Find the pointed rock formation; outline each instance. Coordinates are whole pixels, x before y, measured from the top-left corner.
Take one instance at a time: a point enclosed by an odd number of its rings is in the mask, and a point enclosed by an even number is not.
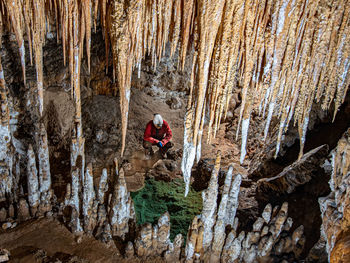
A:
[[[219,150],[216,159],[215,164],[209,184],[208,188],[202,192],[203,206],[203,210],[201,215],[201,219],[203,223],[204,232],[203,235],[203,251],[207,251],[210,246],[212,242],[213,236],[213,229],[215,222],[217,207],[218,185],[218,175],[220,167],[221,155]]]
[[[147,223],[141,227],[141,230],[139,236],[136,240],[135,245],[135,250],[137,255],[143,259],[154,256],[159,256],[164,254],[165,258],[167,262],[171,262],[170,260],[179,260],[180,253],[181,247],[183,240],[182,235],[178,235],[175,239],[173,244],[170,240],[170,216],[168,212],[165,212],[159,219],[157,224],[153,226],[149,223]],[[172,261],[173,262],[177,261]]]
[[[349,240],[350,233],[349,229],[350,225],[350,171],[350,129],[348,129],[338,143],[336,149],[332,151],[332,172],[329,184],[331,189],[331,193],[327,197],[319,198],[322,220],[321,233],[327,243],[326,244],[328,254],[330,262],[346,262],[350,260],[350,251]]]
[[[80,172],[76,167],[72,172],[71,174],[72,178],[72,185],[68,184],[64,203],[65,208],[68,212],[67,211],[69,218],[70,221],[68,222],[70,227],[71,228],[73,233],[78,233],[83,231],[80,220],[79,216],[80,214],[80,199],[79,201],[80,180],[79,176]]]
[[[13,188],[14,181],[12,173],[13,160],[12,147],[12,137],[9,124],[10,120],[10,116],[9,112],[7,95],[8,91],[5,81],[4,74],[0,57],[0,104],[1,108],[0,115],[0,200],[3,201],[6,199],[5,195],[11,193]],[[0,37],[0,42],[2,41]]]
[[[185,252],[185,262],[189,262],[187,263],[193,262],[196,256],[197,257],[203,256],[203,240],[204,230],[203,223],[201,219],[201,216],[195,216],[190,226],[187,234],[187,238]]]
[[[180,234],[179,234],[174,238],[174,242],[169,244],[168,250],[165,252],[164,257],[166,261],[166,262],[170,263],[175,262],[180,262],[181,253],[181,249],[184,242],[183,236]]]
[[[146,224],[142,226],[140,233],[139,238],[136,239],[135,244],[135,250],[137,255],[141,258],[145,258],[151,255],[152,239],[152,226],[150,223],[146,223]]]
[[[87,166],[85,173],[83,185],[83,193],[82,208],[82,212],[84,219],[84,231],[91,234],[95,227],[97,222],[96,223],[97,215],[97,208],[98,204],[96,200],[95,199],[95,189],[93,183],[92,165],[90,162]]]
[[[39,135],[38,151],[39,171],[39,184],[40,198],[39,215],[43,216],[48,212],[52,210],[51,200],[53,197],[53,191],[51,188],[51,176],[50,171],[49,152],[47,136],[46,130],[43,122],[40,126]]]
[[[122,168],[117,174],[118,178],[114,187],[112,198],[109,204],[110,210],[109,215],[109,219],[112,229],[113,236],[117,236],[123,238],[125,237],[125,235],[129,230],[129,220],[135,220],[135,214],[133,202],[130,196],[130,194],[127,190],[126,181],[125,183],[124,172]],[[116,171],[118,168],[117,163],[115,160],[116,164]]]
[[[218,262],[220,258],[220,254],[224,245],[226,235],[225,230],[228,225],[231,225],[231,227],[234,227],[234,221],[236,213],[238,206],[238,195],[240,191],[240,185],[243,177],[239,174],[235,174],[233,182],[232,181],[234,167],[231,165],[228,171],[225,179],[224,186],[218,211],[215,225],[214,230],[214,235],[213,242],[211,247],[210,260],[212,262]]]
[[[38,151],[39,169],[39,175],[40,193],[48,192],[51,188],[51,176],[50,172],[49,153],[47,135],[44,124],[40,124],[39,143]]]
[[[19,203],[17,209],[18,216],[18,220],[23,222],[31,218],[29,210],[29,207],[27,201],[23,198],[22,197],[19,201]]]
[[[28,199],[31,211],[32,216],[35,216],[38,208],[40,199],[39,184],[36,165],[36,160],[35,155],[33,149],[31,145],[29,145],[27,156],[28,160],[27,167],[27,175],[28,195]]]

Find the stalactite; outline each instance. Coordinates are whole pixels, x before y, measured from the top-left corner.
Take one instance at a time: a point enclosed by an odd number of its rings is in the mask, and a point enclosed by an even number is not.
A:
[[[173,6],[173,17],[172,34],[170,39],[171,45],[171,51],[170,56],[172,57],[174,54],[176,50],[178,43],[181,30],[180,31],[181,21],[181,0],[176,0]]]
[[[6,0],[5,4],[11,21],[11,25],[16,36],[17,42],[18,44],[21,61],[23,77],[24,84],[26,84],[26,78],[25,74],[26,70],[25,61],[25,51],[23,35],[24,34],[23,25],[24,21],[23,20],[23,12],[20,12],[23,10],[22,1],[18,0]]]
[[[184,69],[185,61],[189,42],[190,28],[192,17],[194,12],[193,11],[195,3],[193,0],[184,0],[183,3],[183,10],[182,15],[183,23],[182,21],[181,39],[180,60],[182,70]]]
[[[92,12],[91,14],[92,5],[91,0],[86,0],[82,2],[83,6],[85,22],[86,41],[86,48],[88,67],[88,71],[90,74],[90,57],[91,39],[91,18]],[[98,2],[97,0],[96,2]]]
[[[210,77],[206,96],[210,102],[207,110],[210,114],[208,133],[208,142],[214,137],[222,116],[222,109],[227,109],[230,90],[219,90],[220,83],[226,83],[233,86],[236,74],[241,77],[237,80],[243,87],[239,127],[242,123],[241,162],[244,160],[251,112],[258,104],[261,112],[265,117],[265,108],[268,108],[265,126],[265,139],[267,135],[272,118],[277,115],[280,120],[276,154],[277,155],[282,136],[286,131],[292,118],[298,125],[301,147],[301,153],[304,145],[310,111],[314,100],[323,98],[323,108],[328,109],[331,101],[335,100],[336,108],[343,102],[349,81],[348,75],[350,64],[348,59],[349,45],[348,37],[349,27],[348,23],[349,9],[344,7],[346,1],[339,2],[334,1],[329,5],[323,1],[266,1],[245,1],[241,3],[235,2],[233,15],[227,15],[233,11],[229,8],[230,2],[226,0],[222,21],[220,27],[225,27],[226,16],[231,20],[233,30],[231,34],[227,36],[228,31],[219,29],[213,55],[210,62]],[[199,82],[192,94],[196,97],[189,100],[198,106],[204,104],[201,96],[203,86]],[[220,52],[226,53],[225,45],[229,41],[232,48],[227,59],[220,59]],[[193,129],[193,133],[188,140],[195,139],[197,135],[196,125],[198,121],[186,129]],[[205,16],[205,11],[198,16],[198,21],[202,21]],[[205,31],[204,25],[199,23],[200,31]],[[227,74],[220,73],[227,67]],[[200,67],[197,78],[201,77]],[[199,57],[203,51],[199,47]],[[220,38],[227,40],[220,43]],[[263,59],[267,62],[262,67]],[[326,94],[322,91],[327,87]],[[336,79],[335,75],[342,76]],[[330,19],[332,13],[336,14]]]
[[[131,50],[130,51],[129,38],[130,36],[127,31],[128,29],[128,21],[123,17],[124,13],[124,0],[114,1],[112,8],[112,22],[111,20],[112,25],[111,34],[112,48],[114,60],[114,64],[117,69],[118,84],[120,92],[120,106],[121,110],[122,130],[122,140],[121,154],[122,156],[125,148],[125,142],[127,127],[127,122],[129,105],[130,95],[130,86],[131,74],[133,58],[133,54],[130,54]],[[129,25],[132,26],[137,26],[135,25]]]
[[[168,1],[164,0],[116,1],[101,0],[97,1],[57,0],[1,0],[1,23],[15,34],[20,54],[24,83],[26,82],[24,36],[28,41],[30,61],[33,53],[36,68],[40,115],[43,110],[43,90],[42,49],[45,42],[45,31],[50,29],[50,21],[56,21],[57,37],[62,42],[64,62],[69,61],[72,92],[76,107],[74,144],[73,148],[83,150],[73,155],[84,158],[81,120],[80,71],[84,42],[86,50],[88,68],[90,72],[91,27],[96,27],[99,16],[105,42],[106,54],[106,68],[108,68],[108,55],[110,44],[113,52],[113,71],[117,75],[122,117],[122,137],[121,156],[125,148],[132,71],[136,66],[140,71],[142,58],[147,54],[151,56],[153,68],[157,65],[164,54],[166,44],[170,41],[170,56],[179,48],[179,68],[184,69],[188,51],[193,49],[191,88],[185,123],[184,158],[182,168],[187,185],[195,156],[199,157],[204,116],[209,112],[208,142],[215,137],[222,118],[226,116],[232,90],[239,86],[243,88],[237,138],[241,128],[241,162],[244,162],[251,112],[258,110],[265,120],[265,139],[269,132],[272,119],[277,117],[279,121],[276,152],[277,156],[283,136],[292,120],[297,124],[301,143],[301,156],[310,113],[314,102],[320,102],[324,110],[328,110],[333,102],[335,115],[344,99],[350,83],[349,70],[350,36],[349,29],[350,5],[348,0],[335,1],[281,0],[249,0],[241,1],[185,0]]]
[[[41,117],[43,113],[43,54],[42,50],[43,44],[44,39],[45,41],[45,9],[44,2],[36,2],[32,6],[28,6],[33,13],[28,15],[33,17],[32,26],[33,44],[35,63],[37,75],[37,87],[39,106],[39,113]]]

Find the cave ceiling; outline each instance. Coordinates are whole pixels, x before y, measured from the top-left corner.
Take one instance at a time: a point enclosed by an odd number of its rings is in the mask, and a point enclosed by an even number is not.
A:
[[[290,123],[297,125],[300,141],[301,157],[311,109],[314,102],[321,104],[324,111],[332,108],[335,116],[344,99],[350,82],[349,71],[350,36],[349,1],[265,0],[248,0],[244,1],[188,0],[161,1],[151,0],[80,0],[0,0],[0,34],[10,32],[15,35],[23,73],[23,83],[26,84],[26,65],[25,54],[29,51],[30,63],[35,65],[39,115],[43,115],[43,77],[43,48],[48,32],[54,31],[63,48],[64,64],[68,64],[71,78],[71,93],[75,106],[75,126],[72,144],[82,151],[84,142],[81,115],[80,73],[82,56],[86,53],[89,71],[90,66],[91,32],[101,25],[105,42],[106,60],[111,49],[113,59],[114,95],[119,90],[122,126],[122,137],[121,156],[125,150],[132,73],[135,68],[140,68],[143,58],[147,55],[152,58],[153,68],[157,65],[164,54],[166,45],[170,45],[171,56],[178,52],[178,65],[182,70],[189,55],[192,64],[191,83],[185,118],[183,170],[185,181],[189,184],[190,171],[196,155],[199,160],[205,117],[208,112],[208,143],[215,136],[222,118],[226,115],[232,91],[242,87],[242,104],[236,138],[241,131],[241,163],[245,156],[250,117],[254,110],[265,118],[265,139],[269,131],[272,117],[277,116],[280,122],[277,140],[276,155],[279,150],[281,140]],[[0,79],[2,97],[5,101],[7,89],[2,69]],[[3,110],[2,120],[6,118],[6,110]]]

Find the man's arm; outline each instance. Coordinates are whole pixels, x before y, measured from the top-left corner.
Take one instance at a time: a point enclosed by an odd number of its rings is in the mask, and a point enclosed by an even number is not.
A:
[[[171,140],[172,136],[172,132],[170,128],[170,127],[166,121],[163,121],[163,125],[165,126],[166,131],[165,136],[161,142],[164,146],[166,144]]]
[[[144,140],[149,142],[153,144],[157,144],[159,141],[152,137],[151,136],[151,124],[152,126],[151,122],[149,122],[146,127],[144,134],[144,138],[143,138]]]

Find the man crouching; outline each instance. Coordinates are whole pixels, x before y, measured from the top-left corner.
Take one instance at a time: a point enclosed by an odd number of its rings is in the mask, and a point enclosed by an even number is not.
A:
[[[170,141],[172,137],[172,132],[168,124],[162,117],[160,114],[154,114],[154,118],[147,123],[146,128],[144,133],[143,144],[144,149],[145,147],[145,152],[146,156],[153,155],[153,151],[152,146],[155,145],[159,147],[159,151],[164,159],[166,152],[174,145]]]

